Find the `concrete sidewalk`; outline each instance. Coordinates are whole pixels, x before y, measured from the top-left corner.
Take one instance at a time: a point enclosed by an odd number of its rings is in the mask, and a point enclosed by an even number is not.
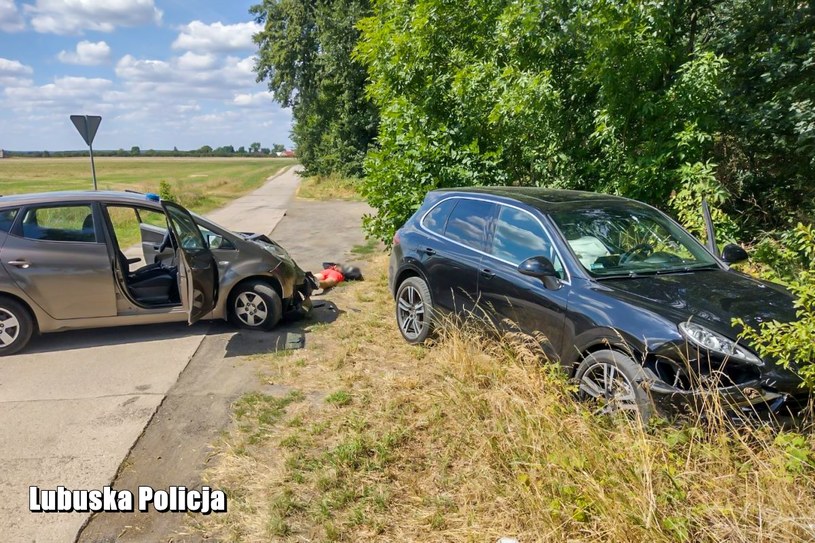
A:
[[[279,173],[258,189],[232,202],[228,205],[207,215],[209,219],[235,232],[248,232],[268,234],[277,226],[284,216],[289,203],[294,196],[299,185],[300,179],[296,172],[298,167],[292,166]]]

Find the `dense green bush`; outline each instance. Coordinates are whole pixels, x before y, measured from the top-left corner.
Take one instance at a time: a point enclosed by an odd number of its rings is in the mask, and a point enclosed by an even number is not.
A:
[[[738,318],[734,323],[744,329],[742,336],[763,356],[777,360],[785,367],[797,367],[805,381],[805,385],[811,389],[815,389],[815,226],[799,224],[787,236],[776,252],[773,261],[776,267],[768,272],[769,277],[778,280],[789,270],[800,269],[787,286],[796,297],[795,307],[798,320],[790,323],[782,323],[775,321],[761,323],[758,329],[749,328]]]
[[[394,231],[416,208],[427,190],[438,187],[517,184],[572,188],[618,193],[672,209],[698,231],[697,205],[705,195],[714,205],[714,217],[724,237],[756,238],[762,231],[786,226],[796,220],[811,220],[815,201],[812,167],[815,163],[815,39],[815,5],[795,1],[747,0],[662,2],[655,0],[602,1],[504,0],[449,2],[441,0],[376,0],[372,16],[359,23],[362,34],[356,57],[369,68],[368,95],[380,111],[381,121],[377,147],[368,153],[364,194],[377,213],[366,220],[370,233],[387,242]]]

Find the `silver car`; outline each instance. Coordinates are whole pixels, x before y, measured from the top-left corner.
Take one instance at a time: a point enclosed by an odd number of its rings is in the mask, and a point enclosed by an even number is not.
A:
[[[313,282],[281,246],[262,234],[234,233],[171,202],[162,201],[154,194],[94,191],[90,192],[58,192],[0,197],[0,356],[15,353],[26,346],[33,334],[76,329],[182,321],[193,323],[201,319],[226,319],[243,328],[268,330],[274,327],[286,312],[308,312]]]

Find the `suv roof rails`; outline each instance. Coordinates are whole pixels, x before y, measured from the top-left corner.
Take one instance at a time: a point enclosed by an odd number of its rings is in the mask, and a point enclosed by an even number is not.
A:
[[[129,189],[125,189],[124,192],[138,194],[143,194],[145,193],[135,190]]]

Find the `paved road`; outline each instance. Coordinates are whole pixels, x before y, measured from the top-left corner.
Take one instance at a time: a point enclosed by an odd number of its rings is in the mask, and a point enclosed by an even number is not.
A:
[[[203,341],[210,325],[200,324],[192,327],[176,324],[61,333],[37,338],[25,354],[0,359],[0,533],[4,541],[71,541],[88,518],[88,514],[33,514],[28,511],[28,488],[32,485],[51,490],[61,485],[74,489],[100,489],[112,481],[123,461]],[[294,169],[290,167],[253,193],[210,215],[215,221],[234,229],[270,233],[282,218],[298,184]]]

